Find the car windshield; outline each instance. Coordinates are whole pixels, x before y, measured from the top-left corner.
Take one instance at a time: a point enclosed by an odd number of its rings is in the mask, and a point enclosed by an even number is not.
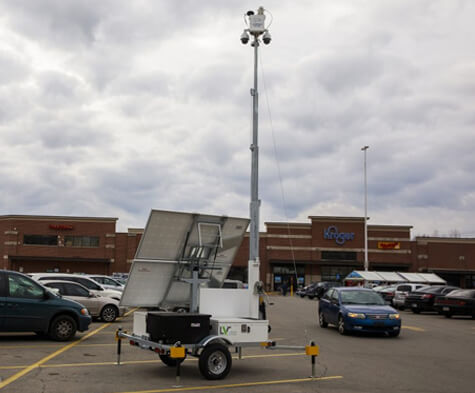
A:
[[[372,291],[358,290],[350,290],[346,291],[341,291],[340,293],[342,304],[351,304],[372,305],[384,305],[385,303],[381,296],[376,293]]]
[[[444,288],[445,287],[423,287],[416,290],[416,292],[434,293],[441,293]]]

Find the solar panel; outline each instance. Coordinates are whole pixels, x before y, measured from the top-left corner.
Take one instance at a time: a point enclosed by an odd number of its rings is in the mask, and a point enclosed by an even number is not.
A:
[[[122,297],[121,304],[125,306],[160,307],[167,307],[179,305],[188,305],[191,297],[190,284],[180,280],[191,278],[193,266],[199,270],[199,277],[208,279],[207,287],[221,287],[224,280],[227,276],[235,256],[239,248],[249,223],[248,218],[243,218],[157,210],[152,210],[136,253]]]

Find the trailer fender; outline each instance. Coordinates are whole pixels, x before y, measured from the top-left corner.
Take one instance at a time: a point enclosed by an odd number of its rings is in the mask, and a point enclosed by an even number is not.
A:
[[[231,341],[221,336],[217,336],[213,335],[215,336],[208,336],[201,340],[199,344],[200,347],[204,347],[212,343],[221,343],[221,344],[230,346],[233,345]]]

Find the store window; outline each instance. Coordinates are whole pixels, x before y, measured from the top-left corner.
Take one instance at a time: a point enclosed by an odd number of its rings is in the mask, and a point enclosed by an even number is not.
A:
[[[95,236],[65,236],[64,239],[64,243],[66,247],[99,247],[99,237]]]
[[[56,235],[24,235],[23,244],[28,245],[40,245],[57,246],[58,244],[58,239]]]
[[[322,251],[322,260],[339,260],[352,261],[356,261],[357,259],[357,253],[355,252],[341,251]]]
[[[357,268],[354,266],[322,266],[321,269],[322,281],[337,282],[342,282],[345,277],[351,272]]]

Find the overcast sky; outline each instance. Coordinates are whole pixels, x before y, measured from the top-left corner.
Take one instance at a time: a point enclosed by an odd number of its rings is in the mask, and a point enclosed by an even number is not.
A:
[[[249,209],[251,120],[252,47],[240,44],[244,12],[262,5],[272,13],[272,44],[260,47],[260,123],[259,127],[261,222],[278,221],[307,222],[310,215],[364,216],[364,155],[360,148],[367,144],[368,208],[369,224],[413,225],[412,235],[454,234],[475,237],[475,1],[466,0],[351,0],[267,1],[263,4],[248,1],[108,0],[0,0],[0,214],[99,216],[119,218],[117,230],[144,226],[151,208],[247,217]]]

